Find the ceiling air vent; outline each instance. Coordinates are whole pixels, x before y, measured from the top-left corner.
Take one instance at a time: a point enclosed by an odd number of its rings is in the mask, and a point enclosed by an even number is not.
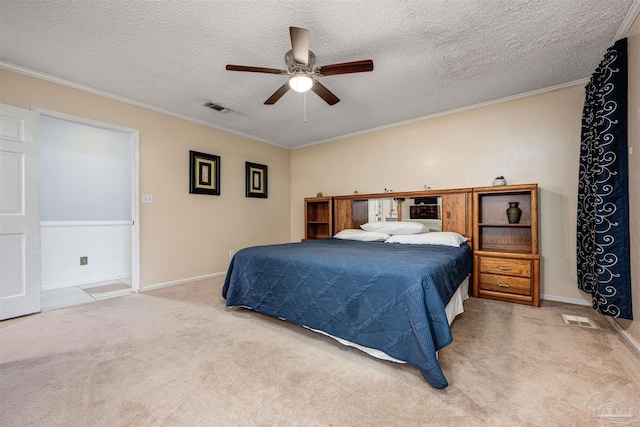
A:
[[[202,105],[213,110],[215,110],[221,113],[225,114],[231,111],[231,110],[217,104],[210,102],[208,102]]]

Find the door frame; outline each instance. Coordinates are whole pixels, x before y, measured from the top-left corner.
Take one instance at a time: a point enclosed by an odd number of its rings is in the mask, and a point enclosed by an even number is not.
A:
[[[132,292],[136,293],[140,291],[140,264],[139,215],[139,130],[118,125],[99,121],[69,114],[45,109],[37,107],[31,107],[33,111],[39,112],[41,116],[64,120],[100,128],[107,130],[111,130],[130,134],[131,147],[132,151],[132,181],[131,185],[132,209],[132,246],[131,250],[132,262]]]

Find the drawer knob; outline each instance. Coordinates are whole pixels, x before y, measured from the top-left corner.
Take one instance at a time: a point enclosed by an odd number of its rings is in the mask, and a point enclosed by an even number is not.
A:
[[[510,267],[506,266],[499,266],[498,268],[501,270],[506,271],[510,270]]]
[[[501,287],[505,288],[509,288],[511,286],[508,284],[498,283],[498,286]]]

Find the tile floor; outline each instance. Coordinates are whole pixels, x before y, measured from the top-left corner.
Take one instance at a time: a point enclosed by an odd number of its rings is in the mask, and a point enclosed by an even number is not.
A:
[[[87,284],[53,289],[47,289],[42,291],[42,311],[50,310],[84,303],[93,302],[97,300],[115,297],[131,293],[131,275],[120,277],[116,279],[99,282],[95,282]]]

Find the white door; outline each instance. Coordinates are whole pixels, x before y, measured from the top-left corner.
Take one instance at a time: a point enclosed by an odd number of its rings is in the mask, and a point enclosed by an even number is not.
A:
[[[39,113],[7,105],[0,104],[0,320],[16,317],[41,311],[40,254],[39,170]]]

